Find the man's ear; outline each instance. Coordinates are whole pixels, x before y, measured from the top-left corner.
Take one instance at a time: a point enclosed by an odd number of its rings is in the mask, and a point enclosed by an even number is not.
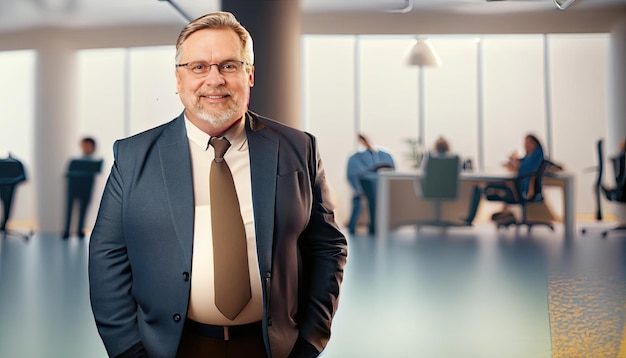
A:
[[[179,94],[181,91],[181,81],[179,72],[176,70],[175,69],[176,85],[176,94]]]
[[[251,67],[249,75],[249,85],[251,88],[254,87],[254,66],[249,66]]]

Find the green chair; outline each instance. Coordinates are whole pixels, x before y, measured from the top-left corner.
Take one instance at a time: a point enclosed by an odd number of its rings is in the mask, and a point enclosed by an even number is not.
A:
[[[479,187],[474,187],[468,211],[468,216],[457,220],[446,219],[442,218],[442,203],[446,201],[453,201],[458,200],[459,194],[461,165],[459,156],[453,155],[439,155],[429,154],[426,159],[423,174],[416,183],[416,191],[418,196],[433,203],[434,216],[434,220],[420,220],[415,223],[418,229],[422,226],[454,227],[465,226],[471,226],[476,215],[481,195],[481,191]]]

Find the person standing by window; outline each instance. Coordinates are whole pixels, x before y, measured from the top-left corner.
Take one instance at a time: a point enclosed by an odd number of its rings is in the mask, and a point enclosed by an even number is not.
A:
[[[80,142],[80,146],[82,154],[81,158],[76,158],[70,161],[66,175],[67,179],[67,186],[66,191],[67,195],[66,208],[66,217],[64,229],[62,236],[63,240],[69,238],[72,219],[75,205],[78,209],[76,224],[76,234],[81,240],[85,235],[85,217],[92,197],[95,175],[99,173],[101,169],[102,159],[95,158],[96,142],[94,138],[90,137],[83,137]]]

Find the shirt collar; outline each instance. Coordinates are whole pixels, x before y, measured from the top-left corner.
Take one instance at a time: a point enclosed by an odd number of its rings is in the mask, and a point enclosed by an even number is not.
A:
[[[246,141],[245,128],[245,121],[247,113],[222,135],[231,143],[231,147],[241,149],[244,145]],[[206,151],[208,149],[211,136],[200,129],[191,122],[185,115],[185,125],[188,138]]]

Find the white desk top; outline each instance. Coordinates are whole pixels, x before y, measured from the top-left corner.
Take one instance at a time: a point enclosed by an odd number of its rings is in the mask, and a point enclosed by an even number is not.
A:
[[[515,177],[515,175],[509,172],[502,170],[493,170],[489,171],[480,171],[482,172],[464,171],[461,172],[461,179],[477,180],[484,181],[491,181],[511,179]],[[414,171],[401,172],[397,171],[379,171],[378,173],[380,177],[396,178],[414,178],[422,175],[422,171],[418,170]],[[573,178],[573,174],[566,172],[560,172],[556,173],[550,173],[546,175],[546,177],[566,180]]]

